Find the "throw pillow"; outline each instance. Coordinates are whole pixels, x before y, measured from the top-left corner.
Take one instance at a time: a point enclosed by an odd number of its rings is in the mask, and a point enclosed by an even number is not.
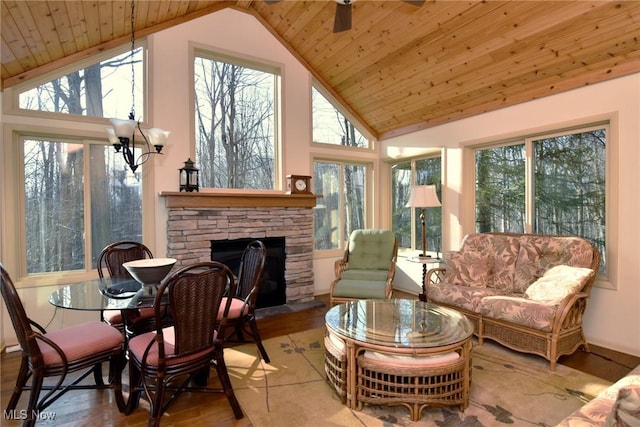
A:
[[[448,284],[476,287],[485,287],[489,286],[492,280],[492,275],[493,259],[489,259],[476,252],[451,252],[447,254],[445,261],[446,265],[446,270],[444,282]]]
[[[589,268],[575,267],[564,265],[560,265],[551,268],[545,272],[543,276],[538,279],[527,288],[525,292],[526,297],[532,300],[539,301],[560,301],[565,297],[581,290],[584,285],[587,281],[595,272]]]
[[[630,385],[619,388],[617,399],[611,412],[607,418],[605,426],[608,427],[640,427],[640,385]]]

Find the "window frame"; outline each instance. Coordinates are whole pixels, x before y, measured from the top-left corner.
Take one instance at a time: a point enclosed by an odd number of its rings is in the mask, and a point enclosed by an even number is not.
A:
[[[311,135],[311,145],[313,146],[338,150],[343,150],[356,153],[371,152],[376,152],[376,140],[368,129],[364,125],[342,106],[326,88],[314,79],[311,84],[310,93]],[[314,141],[313,134],[314,119],[313,114],[313,90],[317,91],[341,114],[368,140],[368,147],[355,147],[329,143]]]
[[[85,258],[89,256],[89,262],[85,262],[85,270],[80,270],[40,273],[27,275],[25,258],[26,250],[26,233],[24,229],[24,185],[21,174],[24,174],[22,136],[26,135],[91,144],[110,145],[105,129],[109,124],[107,117],[99,117],[24,109],[19,108],[19,97],[20,93],[87,66],[130,51],[131,44],[125,44],[80,60],[75,60],[36,79],[32,79],[5,89],[2,95],[2,107],[5,120],[2,131],[3,142],[0,146],[0,174],[4,182],[0,190],[0,232],[2,236],[0,243],[0,257],[5,267],[10,271],[17,288],[37,287],[64,284],[95,278],[98,271],[91,265],[91,252],[85,252]],[[146,162],[141,168],[142,192],[142,232],[145,245],[151,248],[155,247],[155,199],[149,177],[153,175],[154,162]],[[143,49],[143,75],[142,102],[145,119],[152,116],[153,112],[149,100],[149,50],[146,39],[136,40],[135,47]],[[90,241],[91,235],[85,235],[85,243]],[[141,126],[146,127],[145,123],[141,120]],[[91,221],[89,216],[85,221]]]
[[[507,139],[466,146],[465,164],[469,166],[464,169],[474,171],[464,180],[464,187],[469,189],[473,197],[468,200],[467,210],[471,213],[466,228],[475,233],[476,215],[476,153],[480,150],[523,144],[525,151],[525,216],[524,233],[533,233],[533,203],[535,198],[533,156],[533,146],[534,142],[542,139],[587,132],[604,128],[606,136],[605,159],[605,248],[606,254],[602,254],[607,261],[607,269],[605,274],[598,274],[595,286],[606,289],[617,289],[617,281],[618,259],[617,255],[618,229],[612,221],[617,213],[613,211],[618,204],[618,178],[616,173],[618,162],[618,124],[616,115],[609,115],[586,122],[575,123],[568,126],[557,126],[534,132],[526,133]]]
[[[421,183],[417,184],[418,173],[416,164],[421,161],[432,159],[440,159],[440,179],[437,185],[440,186],[439,193],[441,204],[441,210],[445,204],[442,199],[444,196],[443,188],[444,176],[444,157],[443,152],[439,151],[416,157],[400,159],[389,163],[389,169],[391,172],[389,178],[390,189],[394,187],[393,176],[393,166],[410,162],[410,186],[419,185],[430,185]],[[419,208],[408,208],[410,212],[411,233],[410,237],[411,243],[411,247],[399,246],[398,251],[399,256],[406,257],[413,257],[421,251],[418,247],[418,239],[421,239],[421,230],[418,228]],[[439,251],[430,249],[427,243],[427,254],[431,254],[437,257],[442,256],[444,239],[442,235],[444,231],[443,222],[443,212],[441,211],[441,220],[440,222],[441,238]],[[390,209],[391,227],[393,232],[393,213]],[[429,210],[435,208],[425,208]],[[428,216],[428,212],[424,213]]]
[[[2,104],[4,113],[26,117],[71,121],[82,123],[91,123],[108,124],[109,117],[100,117],[26,109],[19,108],[19,97],[22,92],[30,90],[73,72],[114,57],[128,52],[132,49],[130,44],[125,44],[71,63],[44,74],[37,78],[28,80],[5,89]],[[149,100],[149,51],[146,38],[135,41],[134,47],[142,49],[142,98],[140,102],[144,116],[139,117],[141,126],[145,127],[148,117],[153,117]],[[140,112],[135,112],[138,117]],[[130,91],[130,87],[126,89]]]
[[[371,228],[373,223],[372,206],[372,198],[373,190],[372,190],[374,171],[374,162],[369,160],[363,159],[346,158],[340,159],[324,156],[317,156],[312,159],[312,172],[315,168],[316,162],[336,164],[340,166],[340,176],[339,180],[343,182],[344,171],[345,167],[349,165],[361,166],[365,168],[365,174],[364,209],[364,222],[366,228]],[[320,258],[325,257],[334,257],[343,254],[350,236],[341,236],[338,241],[338,247],[329,249],[316,249],[314,244],[314,256],[318,254]],[[345,193],[341,189],[339,193],[340,199],[340,209],[341,213],[340,218],[339,228],[342,235],[345,228]],[[314,237],[316,231],[314,222]]]

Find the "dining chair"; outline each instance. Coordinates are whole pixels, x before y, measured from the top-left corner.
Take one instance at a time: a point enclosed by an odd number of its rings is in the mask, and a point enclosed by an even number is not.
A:
[[[234,336],[236,341],[244,342],[244,333],[249,335],[256,344],[262,357],[267,364],[271,361],[262,342],[256,320],[255,311],[258,296],[263,278],[263,273],[266,260],[266,247],[260,240],[254,240],[247,245],[241,257],[238,274],[236,293],[230,296],[231,303],[224,332],[225,336],[225,342],[230,342]],[[228,298],[224,297],[223,305]],[[222,318],[222,311],[218,316]]]
[[[148,258],[153,258],[153,254],[149,248],[141,243],[133,241],[118,241],[108,245],[100,252],[97,262],[98,277],[103,278],[105,268],[110,278],[118,279],[133,279],[129,273],[122,265],[126,262]],[[154,327],[148,323],[153,320],[154,314],[153,309],[148,308],[139,310],[128,310],[126,314],[127,320],[123,319],[123,313],[119,310],[105,310],[101,312],[101,319],[107,323],[117,328],[125,334],[151,330]],[[130,330],[125,332],[125,322]]]
[[[143,391],[150,402],[148,426],[158,426],[163,414],[182,391],[204,391],[225,393],[237,420],[244,416],[234,393],[223,356],[223,337],[220,331],[224,327],[230,304],[230,299],[223,309],[223,318],[217,321],[224,294],[229,289],[235,293],[234,276],[230,269],[222,263],[212,261],[196,263],[179,269],[164,279],[159,287],[155,303],[156,330],[132,337],[128,343],[130,374],[130,396],[126,413],[130,414],[138,405]],[[163,328],[160,321],[162,314],[159,300],[168,294],[169,305],[173,318],[173,326]],[[222,388],[209,387],[207,382],[211,364],[215,367]],[[173,392],[169,397],[165,397],[165,392]]]
[[[26,416],[22,426],[34,426],[38,413],[46,408],[68,391],[79,389],[113,389],[118,409],[124,413],[125,404],[121,388],[121,372],[126,363],[122,334],[116,329],[100,321],[89,322],[49,332],[28,317],[10,276],[2,264],[0,264],[0,290],[15,331],[22,354],[15,387],[4,414],[15,409],[23,391],[30,390],[26,411],[19,411]],[[79,384],[92,372],[96,373],[95,366],[104,362],[109,362],[109,382],[106,386],[101,379],[94,384]],[[45,378],[58,377],[56,381],[44,383]],[[48,392],[40,399],[42,391]],[[79,371],[80,375],[68,375]],[[30,378],[32,383],[27,384]]]

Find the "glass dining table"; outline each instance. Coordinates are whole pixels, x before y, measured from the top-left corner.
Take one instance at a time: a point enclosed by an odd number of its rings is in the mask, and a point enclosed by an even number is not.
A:
[[[123,311],[154,307],[157,290],[157,285],[142,285],[134,279],[123,279],[98,278],[66,285],[53,292],[49,297],[49,301],[53,306],[65,309],[88,311],[119,310]],[[160,304],[168,303],[164,300]]]

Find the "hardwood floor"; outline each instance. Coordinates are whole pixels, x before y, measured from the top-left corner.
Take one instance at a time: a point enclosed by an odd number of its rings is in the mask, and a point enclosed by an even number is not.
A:
[[[143,426],[147,424],[148,409],[143,405],[128,417],[118,413],[111,391],[71,391],[46,410],[46,415],[55,415],[54,421],[39,421],[37,425],[62,426]],[[225,397],[220,394],[194,393],[180,397],[169,409],[169,413],[163,416],[162,426],[187,426],[191,427],[208,426],[252,426],[248,419],[235,420]],[[565,356],[560,359],[559,363],[610,381],[615,382],[640,363],[640,358],[620,353],[599,347],[591,346],[592,353],[586,353],[580,350],[570,356]],[[322,327],[329,300],[327,294],[315,298],[325,306],[260,319],[258,323],[263,339],[267,339],[312,328]],[[20,360],[17,352],[7,354],[3,352],[1,358],[1,404],[4,411],[13,389]],[[21,426],[21,421],[7,419],[4,413],[0,424],[4,426]],[[24,409],[26,405],[26,393],[23,393],[17,409]],[[393,295],[397,297],[416,298],[410,295],[397,292]]]

